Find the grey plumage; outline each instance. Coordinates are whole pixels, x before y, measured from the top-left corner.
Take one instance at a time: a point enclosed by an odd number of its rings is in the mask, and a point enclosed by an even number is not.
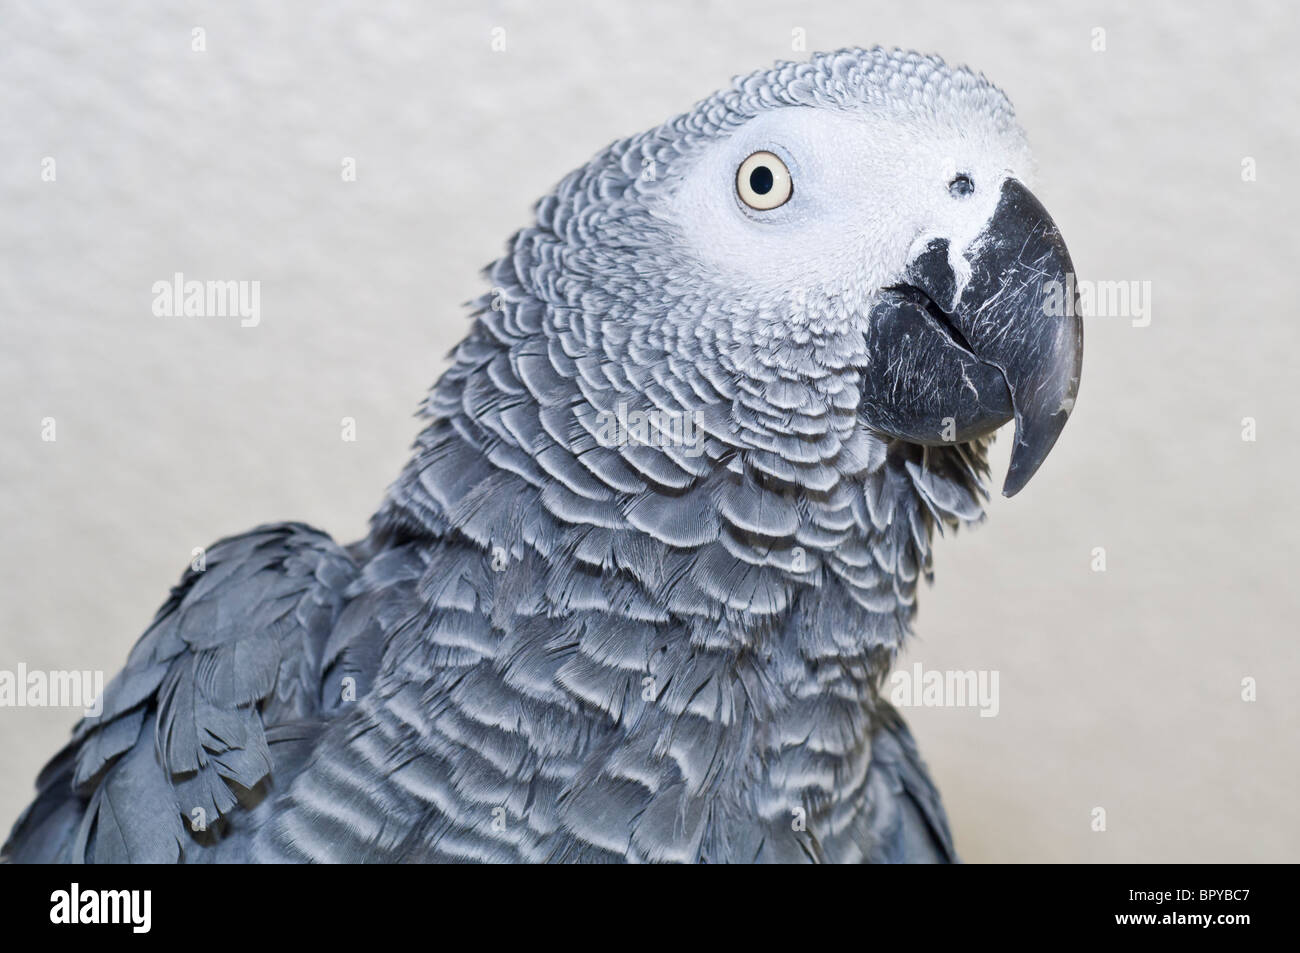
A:
[[[345,548],[302,524],[267,526],[214,545],[203,572],[187,572],[108,689],[103,715],[86,719],[38,779],[38,795],[4,847],[11,861],[954,861],[948,823],[905,725],[877,691],[911,623],[918,579],[930,576],[932,532],[983,518],[986,438],[932,447],[882,434],[863,416],[858,385],[870,369],[860,320],[885,282],[855,269],[831,283],[814,276],[802,295],[737,282],[716,264],[695,259],[671,210],[700,150],[740,134],[754,118],[789,108],[917,118],[929,127],[969,121],[1019,142],[1006,100],[981,78],[928,57],[878,50],[849,50],[756,73],[659,128],[615,144],[560,183],[487,274],[493,290],[477,302],[474,325],[423,407],[428,424],[361,543]],[[611,442],[600,432],[613,416],[650,412],[694,415],[700,441]]]

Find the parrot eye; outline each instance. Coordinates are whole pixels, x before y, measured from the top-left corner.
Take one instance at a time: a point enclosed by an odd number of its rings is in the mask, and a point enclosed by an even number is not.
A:
[[[794,190],[789,170],[779,157],[769,151],[760,151],[752,154],[742,162],[737,172],[736,189],[741,200],[752,209],[764,211],[779,207],[789,200]]]
[[[971,178],[965,174],[958,174],[949,184],[949,192],[955,198],[959,198],[967,196],[974,192],[974,184]]]

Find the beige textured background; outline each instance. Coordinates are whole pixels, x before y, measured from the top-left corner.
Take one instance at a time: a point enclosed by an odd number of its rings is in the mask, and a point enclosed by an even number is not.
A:
[[[910,716],[948,805],[960,849],[968,861],[1286,861],[1297,856],[1297,529],[1296,262],[1300,260],[1295,56],[1300,25],[1285,5],[790,2],[616,3],[17,4],[4,0],[0,19],[0,668],[102,668],[112,675],[197,546],[269,519],[306,519],[345,540],[357,537],[418,428],[410,415],[466,324],[461,304],[481,290],[479,274],[541,193],[610,140],[658,123],[745,71],[791,56],[792,29],[806,29],[809,50],[881,43],[940,53],[984,71],[1010,94],[1039,156],[1038,193],[1061,226],[1082,277],[1153,282],[1153,322],[1145,329],[1118,318],[1090,321],[1079,407],[1052,458],[1020,498],[995,501],[984,528],[939,542],[936,587],[923,592],[912,658],[930,667],[998,669],[1002,713],[927,708]],[[70,711],[0,709],[0,826],[7,828],[75,717]],[[175,273],[262,281],[262,326],[244,330],[232,318],[154,318],[150,285]],[[358,442],[340,441],[341,417],[357,418]],[[357,158],[358,182],[341,182],[341,157]],[[1258,442],[1241,441],[1242,417],[1258,418]],[[40,420],[57,418],[57,443],[40,441]],[[1258,679],[1258,702],[1240,700],[1244,676]],[[1107,548],[1108,572],[1089,570],[1095,546]],[[207,52],[190,51],[192,27],[206,28]],[[40,181],[44,156],[57,159],[57,182]],[[1107,832],[1089,829],[1095,806],[1107,809]],[[505,28],[506,52],[491,52],[491,28]],[[1242,182],[1244,156],[1257,160],[1258,181]],[[1093,28],[1106,29],[1106,52],[1092,50]]]

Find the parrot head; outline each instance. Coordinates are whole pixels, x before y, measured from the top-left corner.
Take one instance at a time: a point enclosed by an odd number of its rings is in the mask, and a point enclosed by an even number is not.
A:
[[[1071,412],[1081,377],[1082,327],[1072,307],[1058,305],[1073,287],[1071,258],[1052,218],[1029,190],[1033,160],[1006,97],[981,76],[929,56],[879,49],[841,51],[751,74],[660,128],[614,145],[539,205],[539,216],[564,243],[560,254],[569,281],[547,289],[554,303],[584,313],[584,344],[611,353],[632,348],[639,366],[692,364],[715,383],[718,369],[738,383],[731,439],[753,430],[757,447],[782,419],[823,420],[826,430],[794,428],[815,439],[860,427],[883,439],[932,446],[980,440],[1014,418],[1017,433],[1003,493],[1017,493],[1044,461]]]

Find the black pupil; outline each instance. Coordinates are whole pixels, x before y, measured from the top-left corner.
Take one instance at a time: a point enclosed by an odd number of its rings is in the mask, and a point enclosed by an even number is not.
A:
[[[974,186],[969,176],[960,173],[950,184],[950,193],[955,196],[965,196],[971,194],[974,190]]]
[[[760,165],[751,172],[748,183],[755,194],[764,195],[771,191],[774,181],[773,172],[766,166]]]

